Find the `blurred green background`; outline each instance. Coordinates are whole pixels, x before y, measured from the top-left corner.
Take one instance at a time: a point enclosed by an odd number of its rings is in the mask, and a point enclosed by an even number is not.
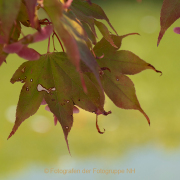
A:
[[[108,116],[99,116],[99,125],[101,129],[105,128],[106,132],[101,136],[97,131],[95,125],[95,115],[81,110],[79,114],[74,114],[74,124],[68,138],[72,157],[69,155],[62,130],[60,125],[54,126],[52,114],[44,110],[45,106],[41,106],[37,113],[22,124],[14,136],[12,136],[7,142],[7,138],[12,129],[15,118],[15,110],[22,84],[20,83],[11,84],[10,79],[15,71],[24,60],[13,54],[7,57],[7,64],[4,63],[0,69],[0,80],[1,84],[0,103],[0,179],[18,180],[23,179],[77,179],[81,177],[88,179],[117,179],[121,178],[126,179],[169,179],[168,174],[173,173],[174,177],[179,177],[177,168],[180,163],[180,91],[179,71],[180,67],[180,63],[179,59],[180,55],[179,47],[180,43],[180,36],[173,32],[173,28],[180,25],[180,20],[176,21],[168,30],[157,48],[157,39],[160,28],[160,12],[162,4],[162,0],[157,1],[143,0],[141,4],[133,0],[110,0],[100,0],[96,3],[101,5],[115,28],[119,35],[135,32],[141,33],[139,37],[137,35],[126,37],[123,41],[121,49],[130,50],[137,55],[163,72],[162,76],[154,71],[148,70],[134,76],[129,76],[135,84],[137,96],[142,107],[149,117],[151,121],[151,126],[149,127],[147,122],[143,115],[139,112],[134,110],[125,110],[117,108],[107,97],[105,107],[107,111],[111,110],[112,114]],[[44,173],[44,168],[65,169],[75,168],[78,169],[92,169],[97,167],[107,169],[124,169],[131,168],[137,171],[131,174],[126,173],[118,175],[110,174],[106,175],[101,173],[77,174]],[[47,49],[47,40],[31,46],[37,49],[41,54],[46,53]],[[32,32],[25,29],[25,33]]]

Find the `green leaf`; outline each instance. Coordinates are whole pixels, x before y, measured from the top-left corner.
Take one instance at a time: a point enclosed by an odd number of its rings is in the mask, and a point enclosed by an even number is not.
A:
[[[94,34],[86,23],[82,22],[81,21],[82,25],[83,28],[87,34],[88,37],[94,45],[97,43],[96,40],[96,38]]]
[[[104,38],[94,46],[94,53],[98,56],[102,56],[102,58],[98,58],[97,61],[102,70],[101,75],[101,77],[103,88],[108,97],[113,101],[115,105],[121,108],[128,109],[135,109],[140,111],[146,118],[150,125],[150,121],[148,117],[142,109],[137,99],[133,82],[126,76],[123,74],[127,74],[131,75],[136,74],[146,69],[151,69],[157,72],[161,72],[155,69],[153,66],[141,59],[137,56],[131,52],[126,50],[116,51],[120,48],[122,41],[123,38],[132,34],[128,34],[123,36],[119,36],[111,35],[111,37],[117,47],[117,48],[114,47],[110,45],[108,41]],[[136,33],[131,33],[134,34]]]
[[[17,19],[18,20],[25,26],[29,27],[30,25],[29,17],[28,14],[26,6],[22,1],[21,4],[20,9]]]
[[[84,15],[81,11],[77,10],[75,10],[77,9],[72,7],[74,6],[71,7],[72,11],[79,20],[87,24],[88,24],[91,29],[91,30],[93,33],[96,38],[97,36],[96,31],[94,25],[94,18],[93,17]]]
[[[57,31],[58,35],[62,40],[66,48],[68,56],[72,62],[76,67],[79,72],[79,67],[80,59],[90,68],[96,77],[100,85],[100,82],[98,70],[98,65],[95,59],[86,44],[85,37],[86,36],[82,35],[78,28],[83,31],[82,27],[77,23],[74,21],[70,19],[64,14],[63,15],[61,11],[62,7],[62,4],[58,1],[57,0],[49,1],[45,0],[44,3],[44,8],[50,17],[54,26],[55,30]]]
[[[139,110],[146,118],[149,124],[150,124],[150,119],[142,109],[137,99],[133,82],[126,76],[120,73],[106,71],[102,77],[102,82],[104,90],[107,95],[113,102],[117,107],[125,109],[132,109]]]
[[[87,1],[77,0],[73,0],[71,7],[76,9],[76,11],[78,11],[82,13],[87,16],[92,17],[96,19],[102,19],[106,20],[109,25],[114,31],[117,34],[115,30],[111,24],[108,18],[103,10],[99,5],[92,3],[89,4]]]
[[[51,1],[45,0],[44,3],[44,8],[49,16],[53,24],[56,31],[57,31],[58,35],[61,39],[66,47],[67,53],[69,57],[72,61],[75,66],[79,69],[80,56],[76,41],[75,40],[73,36],[64,26],[63,21],[65,21],[63,17],[63,12],[62,14],[63,9],[62,4],[61,2],[57,0],[53,0]],[[72,43],[69,43],[70,42]]]
[[[111,38],[116,46],[117,46],[117,48],[113,46],[104,38],[101,39],[96,45],[95,47],[94,45],[94,49],[93,49],[96,54],[96,56],[103,56],[101,55],[106,54],[110,52],[111,52],[111,55],[114,51],[115,53],[121,46],[121,45],[123,38],[124,38],[130,35],[138,35],[138,33],[130,33],[122,36],[112,35],[111,34]]]
[[[95,19],[95,24],[98,28],[103,36],[110,44],[116,48],[118,47],[114,44],[114,43],[110,35],[108,28],[102,23],[96,20]]]
[[[0,17],[1,27],[6,41],[8,41],[9,38],[9,34],[13,25],[13,24],[16,19],[20,8],[21,2],[21,0],[0,0]]]
[[[86,111],[93,112],[97,114],[105,114],[104,107],[104,94],[101,89],[92,73],[91,74],[91,78],[85,73],[81,72],[83,76],[88,90],[86,94],[83,90],[79,76],[79,74],[76,69],[69,60],[65,53],[51,53],[41,56],[40,60],[34,61],[29,61],[22,64],[15,73],[10,81],[13,83],[17,81],[25,82],[21,92],[17,108],[15,124],[11,133],[9,137],[13,135],[21,123],[26,119],[31,116],[36,112],[44,98],[48,105],[51,111],[61,124],[67,144],[68,146],[67,136],[71,129],[73,122],[73,106],[76,105],[86,110]]]
[[[3,51],[3,46],[4,45],[0,44],[0,67],[4,61],[5,62],[6,62],[6,58],[8,54],[4,52]]]
[[[20,36],[21,30],[21,25],[19,21],[16,21],[16,22],[13,26],[10,32],[10,37],[9,35],[10,39],[11,44],[13,42],[17,42]]]
[[[10,37],[9,41],[12,42],[16,42],[18,39],[20,35],[21,27],[20,23],[18,22],[20,21],[16,21],[16,25],[15,23],[11,29],[10,33]],[[0,44],[0,67],[4,61],[5,63],[6,61],[6,59],[8,55],[8,53],[6,53],[3,51],[4,47],[4,45],[2,44]]]
[[[42,100],[43,100],[44,92],[38,92],[37,89],[37,85],[43,83],[43,79],[39,78],[43,75],[43,71],[46,66],[47,62],[42,58],[38,61],[34,61],[28,62],[23,63],[18,69],[13,76],[10,83],[14,83],[18,81],[25,83],[22,88],[17,107],[15,124],[8,138],[10,138],[16,131],[22,122],[26,119],[35,114],[41,104]]]
[[[117,72],[124,74],[133,75],[139,73],[144,70],[149,69],[151,69],[157,72],[161,72],[157,70],[150,64],[146,62],[133,53],[129,51],[125,50],[121,50],[114,53],[108,52],[108,53],[104,55],[104,57],[98,60],[98,65],[99,63],[100,67],[107,67],[112,71],[115,73],[119,73]],[[96,51],[95,52],[96,54]]]

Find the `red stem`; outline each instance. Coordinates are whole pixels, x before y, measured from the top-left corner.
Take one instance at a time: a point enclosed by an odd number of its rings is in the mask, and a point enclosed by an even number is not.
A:
[[[64,48],[58,36],[54,30],[53,32],[54,34],[58,40],[60,44],[63,51],[64,52],[65,52]]]
[[[51,52],[50,51],[50,37],[49,35],[48,42],[48,46],[47,53]]]
[[[54,51],[57,51],[55,47],[54,38],[54,32],[52,36],[53,43]]]

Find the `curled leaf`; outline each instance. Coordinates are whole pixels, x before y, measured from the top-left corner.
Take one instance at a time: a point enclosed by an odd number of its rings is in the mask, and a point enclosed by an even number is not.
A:
[[[103,133],[102,131],[101,131],[98,125],[98,115],[96,115],[96,127],[99,133],[102,134],[105,132],[105,128]]]
[[[33,42],[37,42],[42,41],[46,39],[52,34],[53,30],[53,26],[52,25],[48,25],[44,27],[43,27],[40,31],[35,33],[33,36]]]

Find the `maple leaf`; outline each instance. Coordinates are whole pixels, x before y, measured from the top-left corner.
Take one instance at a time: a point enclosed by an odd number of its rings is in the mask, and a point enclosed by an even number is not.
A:
[[[159,45],[160,42],[164,34],[169,27],[179,18],[180,18],[180,1],[178,0],[164,0],[163,3],[161,11],[160,23],[161,27],[160,33],[159,33],[157,45]]]
[[[96,77],[98,81],[100,85],[99,73],[98,72],[99,68],[97,63],[94,57],[87,46],[83,32],[82,27],[76,22],[67,17],[66,14],[63,14],[63,9],[62,5],[59,1],[55,0],[50,1],[44,0],[44,8],[51,19],[52,22],[54,27],[57,32],[58,36],[60,37],[63,42],[66,49],[67,54],[69,57],[71,61],[76,67],[77,71],[80,71],[80,59],[90,68]],[[85,91],[86,91],[86,87],[82,75],[81,77],[82,83],[84,90]]]
[[[106,20],[109,25],[113,30],[116,34],[117,34],[115,30],[111,24],[105,13],[102,9],[101,7],[96,4],[80,0],[74,0],[71,7],[70,8],[72,12],[71,14],[66,14],[71,16],[69,17],[73,19],[74,20],[75,19],[81,20],[80,21],[89,38],[92,41],[93,45],[95,41],[94,40],[95,39],[97,38],[96,30],[95,29],[95,24],[103,36],[109,41],[112,46],[114,46],[114,44],[111,38],[110,33],[107,27],[101,22],[97,21],[97,19]],[[90,48],[92,47],[91,42],[87,42],[87,43]],[[75,17],[73,18],[71,17],[73,16],[72,13],[73,13]],[[87,24],[90,28],[90,30],[87,26]],[[85,25],[86,24],[86,27]],[[92,40],[93,39],[93,42]]]
[[[102,8],[98,5],[93,3],[89,3],[86,1],[78,0],[74,0],[71,7],[72,11],[80,12],[80,13],[86,17],[92,17],[96,19],[99,19],[106,20],[109,25],[114,31],[117,34],[115,30],[109,20]]]
[[[121,108],[128,109],[135,109],[140,111],[146,118],[149,124],[150,124],[150,120],[149,118],[143,110],[140,105],[136,96],[135,91],[134,85],[130,78],[126,76],[126,74],[131,75],[137,74],[138,73],[146,69],[151,69],[157,72],[161,72],[156,70],[153,66],[148,63],[147,63],[134,54],[132,52],[123,50],[119,51],[116,51],[120,48],[121,44],[123,38],[129,35],[136,34],[134,33],[130,34],[128,34],[123,36],[119,36],[113,35],[111,37],[118,48],[111,46],[105,38],[101,38],[103,39],[95,45],[94,50],[94,51],[97,56],[101,56],[103,54],[102,58],[97,59],[98,64],[99,64],[103,71],[101,75],[101,79],[103,87],[104,90],[108,97],[113,101],[116,106]]]
[[[83,109],[92,113],[98,114],[102,114],[107,115],[103,107],[104,105],[104,94],[97,82],[95,76],[90,77],[84,73],[82,73],[87,87],[88,92],[86,94],[83,90],[79,76],[79,74],[74,66],[69,60],[65,53],[50,53],[40,57],[40,59],[36,61],[29,61],[22,64],[18,69],[13,76],[11,80],[12,83],[19,81],[25,83],[22,88],[17,108],[15,125],[14,125],[13,129],[8,138],[9,138],[15,133],[17,129],[24,120],[36,113],[40,105],[47,103],[50,110],[54,115],[60,123],[63,129],[64,134],[67,145],[68,145],[67,136],[70,131],[73,124],[73,110],[75,105]],[[82,61],[82,66],[84,65]],[[45,99],[45,102],[42,100]]]

